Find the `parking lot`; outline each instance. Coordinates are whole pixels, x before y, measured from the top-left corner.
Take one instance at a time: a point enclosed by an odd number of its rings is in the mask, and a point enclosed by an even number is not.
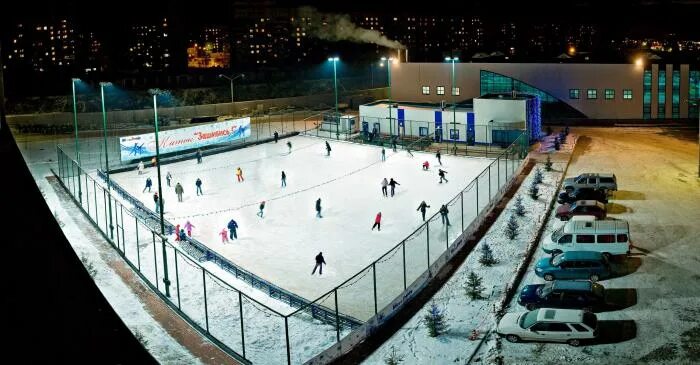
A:
[[[504,341],[501,353],[505,364],[551,364],[569,362],[580,364],[619,363],[690,363],[700,358],[700,181],[698,177],[698,154],[697,131],[654,128],[576,128],[571,131],[581,136],[566,175],[573,176],[586,172],[611,172],[616,175],[619,190],[614,193],[607,207],[609,218],[629,220],[631,237],[634,247],[629,258],[613,261],[614,278],[599,281],[609,291],[610,299],[619,307],[606,309],[597,313],[602,338],[592,344],[576,348],[562,344],[521,343],[515,344]],[[549,256],[539,249],[521,285],[545,282],[534,274],[533,267],[538,258]],[[544,238],[564,223],[552,216],[545,231]],[[526,310],[514,301],[508,311],[517,312]]]

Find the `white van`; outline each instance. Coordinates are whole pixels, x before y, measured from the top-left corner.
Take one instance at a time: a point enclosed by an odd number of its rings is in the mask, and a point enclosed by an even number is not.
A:
[[[568,222],[545,239],[542,248],[546,253],[553,253],[569,251],[591,251],[598,252],[609,255],[620,255],[629,253],[631,245],[628,222],[621,220],[601,220],[597,221],[585,220],[573,220]]]

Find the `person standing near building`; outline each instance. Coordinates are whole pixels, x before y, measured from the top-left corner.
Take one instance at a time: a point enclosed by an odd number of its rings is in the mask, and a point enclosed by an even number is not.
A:
[[[444,204],[443,204],[440,209],[439,212],[441,214],[442,222],[444,225],[446,222],[447,226],[451,226],[448,215],[449,211],[446,205]]]
[[[155,209],[156,213],[159,213],[160,206],[159,201],[159,197],[158,192],[155,192],[153,196],[153,198],[155,205]]]
[[[166,179],[167,185],[168,187],[172,187],[171,186],[172,175],[169,170],[166,175]]]
[[[317,268],[319,269],[319,275],[322,275],[322,265],[325,265],[326,263],[321,251],[315,258],[315,261],[316,263],[311,275],[314,275]]]
[[[325,143],[327,152],[327,156],[330,156],[331,149],[330,145],[327,140]]]
[[[151,192],[152,182],[151,178],[149,176],[146,180],[145,186],[142,192],[146,192],[144,191],[148,190],[148,192]]]
[[[442,166],[441,159],[441,154],[439,149],[436,154],[436,157],[438,161],[440,166]]]
[[[198,197],[200,194],[203,195],[202,186],[202,182],[200,178],[197,178],[196,183],[196,192]]]
[[[265,205],[266,204],[265,201],[262,201],[259,206],[259,212],[256,214],[260,217],[263,218],[264,211]]]
[[[397,137],[395,136],[393,137],[392,138],[392,146],[393,152],[397,152]]]
[[[386,197],[388,196],[387,187],[389,184],[386,178],[384,178],[381,183],[381,188],[383,196]]]
[[[184,227],[187,231],[187,234],[190,238],[192,235],[192,228],[196,227],[190,223],[189,219],[185,224]]]
[[[395,186],[397,185],[401,185],[392,178],[391,177],[389,184],[391,187],[391,197],[393,197],[395,192]]]
[[[238,182],[242,182],[244,181],[242,169],[239,167],[237,167],[236,172],[237,180]]]
[[[289,141],[287,142],[288,150],[288,154],[291,154],[292,150],[292,145],[291,141]]]
[[[286,175],[284,171],[282,171],[281,176],[281,187],[286,187]]]
[[[237,222],[233,219],[231,219],[228,224],[227,227],[229,230],[229,238],[232,239],[237,239],[237,230],[238,226]]]
[[[181,184],[178,182],[175,187],[175,191],[178,197],[178,202],[182,202],[183,201],[182,196],[184,192],[184,190]]]
[[[447,182],[449,181],[445,178],[445,174],[447,173],[445,170],[439,169],[439,175],[440,179],[439,183],[442,183],[443,181]]]
[[[273,135],[274,141],[276,143],[278,143],[279,135],[277,131],[275,131]]]
[[[202,153],[201,149],[197,149],[196,156],[198,165],[199,164],[203,163],[202,162]]]
[[[382,215],[379,211],[375,217],[374,225],[373,225],[371,230],[373,230],[376,226],[378,229],[378,231],[381,231],[381,219]]]
[[[382,147],[381,153],[381,157],[382,161],[386,161],[386,156],[384,147]]]
[[[321,211],[322,210],[321,203],[321,198],[318,198],[316,202],[315,208],[317,213],[315,217],[322,218]]]
[[[139,162],[137,166],[138,173],[139,175],[143,174],[145,168],[144,165],[143,161],[139,161]]]
[[[425,219],[426,209],[431,207],[424,201],[422,201],[417,209],[417,211],[419,211],[421,212],[423,221],[425,221]]]

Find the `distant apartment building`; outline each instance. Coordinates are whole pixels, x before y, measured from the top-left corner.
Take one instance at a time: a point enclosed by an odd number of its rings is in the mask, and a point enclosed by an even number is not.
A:
[[[170,33],[167,18],[163,18],[158,23],[132,25],[129,30],[126,59],[127,59],[127,67],[134,69],[147,70],[166,70],[172,67],[171,53],[169,37]]]

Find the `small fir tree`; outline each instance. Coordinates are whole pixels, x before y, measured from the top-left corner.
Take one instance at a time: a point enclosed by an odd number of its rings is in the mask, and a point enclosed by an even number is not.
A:
[[[537,184],[533,182],[529,189],[529,193],[530,197],[534,200],[537,200],[539,196],[539,190]]]
[[[540,168],[538,167],[535,172],[534,178],[534,182],[535,184],[539,184],[543,182],[543,174]]]
[[[519,195],[516,199],[515,206],[515,213],[519,216],[521,217],[525,215],[526,213],[526,211],[522,201],[522,196]]]
[[[482,280],[484,280],[472,271],[468,276],[466,285],[464,286],[467,296],[474,300],[483,298],[481,293],[484,289],[482,285]]]
[[[511,240],[515,239],[518,235],[518,232],[519,226],[516,220],[515,216],[511,215],[506,227],[505,232],[507,237]]]
[[[432,303],[427,315],[424,316],[430,337],[436,337],[445,332],[447,327],[445,321],[443,310],[440,309],[436,304]]]
[[[552,164],[551,159],[549,153],[547,156],[547,159],[545,163],[545,170],[548,171],[552,171]]]
[[[398,365],[402,362],[403,362],[405,356],[396,352],[396,350],[394,346],[391,347],[391,351],[384,359],[384,363],[387,365]]]
[[[498,261],[493,257],[493,253],[489,245],[485,243],[484,243],[481,248],[481,258],[480,256],[479,261],[482,265],[487,266],[491,266],[497,263]]]

